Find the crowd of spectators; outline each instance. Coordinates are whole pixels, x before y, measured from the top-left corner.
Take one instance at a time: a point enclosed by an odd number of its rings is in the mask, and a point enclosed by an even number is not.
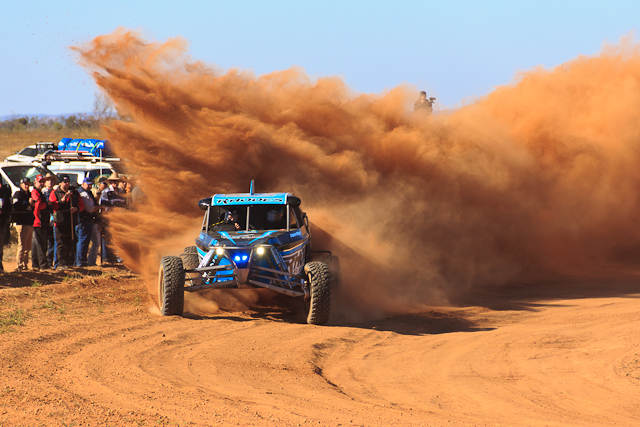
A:
[[[29,269],[29,258],[31,258],[31,269],[35,271],[76,267],[96,266],[100,256],[100,266],[122,262],[113,251],[107,217],[104,213],[110,210],[125,209],[133,210],[135,205],[134,182],[126,177],[114,173],[107,178],[102,178],[96,183],[86,177],[79,188],[72,186],[69,177],[65,175],[58,176],[49,173],[45,176],[37,175],[33,183],[27,177],[20,180],[20,189],[12,195],[9,188],[0,181],[0,273],[5,271],[2,261],[5,245],[9,239],[11,224],[15,227],[18,242],[16,255],[17,271],[25,271]]]

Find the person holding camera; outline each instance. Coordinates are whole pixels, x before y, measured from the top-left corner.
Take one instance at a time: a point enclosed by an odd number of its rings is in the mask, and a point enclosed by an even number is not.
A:
[[[84,211],[79,213],[79,222],[76,228],[77,236],[78,240],[77,244],[75,266],[80,267],[84,267],[88,265],[95,265],[96,258],[88,258],[89,244],[93,241],[93,246],[97,248],[100,245],[99,240],[93,240],[94,232],[94,219],[95,215],[103,206],[96,205],[94,197],[91,191],[93,181],[88,177],[84,179],[82,184],[78,191],[84,206]]]
[[[432,106],[436,98],[428,98],[427,100],[427,95],[425,91],[421,91],[418,100],[414,104],[414,111],[418,113],[420,111],[430,113],[434,110]]]
[[[54,223],[57,248],[57,255],[60,269],[66,269],[73,266],[73,247],[75,227],[78,223],[78,213],[84,211],[84,205],[82,199],[79,194],[75,189],[71,189],[69,176],[63,174],[59,187],[51,194],[50,198],[54,211]]]

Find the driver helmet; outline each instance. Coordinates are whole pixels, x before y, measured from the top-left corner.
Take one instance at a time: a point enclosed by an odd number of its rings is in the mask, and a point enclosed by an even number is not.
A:
[[[267,220],[272,223],[277,222],[281,220],[283,216],[283,212],[282,209],[272,209],[267,212]]]
[[[236,222],[237,222],[239,218],[238,217],[238,213],[236,210],[226,211],[225,221],[229,222],[230,221],[231,221],[230,217],[233,217],[235,223]]]

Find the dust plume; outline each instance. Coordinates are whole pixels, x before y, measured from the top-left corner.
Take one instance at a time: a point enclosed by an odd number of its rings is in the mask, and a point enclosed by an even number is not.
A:
[[[162,43],[148,43],[138,33],[122,30],[97,38],[79,49],[83,64],[92,71],[97,83],[133,121],[113,123],[105,131],[120,155],[128,160],[149,200],[139,212],[113,214],[115,240],[128,265],[144,273],[154,287],[159,257],[178,253],[197,236],[202,212],[196,206],[198,199],[222,192],[246,192],[252,178],[260,192],[295,191],[325,244],[341,256],[346,300],[380,312],[416,309],[423,304],[438,304],[477,285],[543,278],[626,274],[637,271],[640,258],[640,161],[640,48],[630,39],[606,48],[596,57],[579,57],[553,69],[535,69],[517,76],[517,80],[458,110],[432,115],[414,114],[411,108],[418,91],[403,85],[380,94],[355,94],[338,77],[311,79],[298,67],[259,76],[235,69],[224,72],[188,57],[186,41],[178,38]]]

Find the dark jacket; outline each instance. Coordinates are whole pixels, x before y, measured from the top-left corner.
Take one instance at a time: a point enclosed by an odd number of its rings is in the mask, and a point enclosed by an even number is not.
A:
[[[11,219],[12,205],[10,189],[7,185],[2,185],[0,188],[0,227],[7,226]]]
[[[17,225],[26,225],[33,226],[34,218],[33,209],[29,201],[30,197],[30,193],[21,189],[13,193],[13,208],[12,221]]]
[[[414,111],[417,111],[432,112],[433,109],[432,105],[434,103],[426,99],[422,103],[420,99],[414,103]]]
[[[101,194],[99,204],[107,207],[107,211],[113,208],[126,208],[126,201],[124,197],[116,190],[112,187],[107,187]]]
[[[71,227],[72,217],[70,211],[71,207],[75,207],[79,209],[73,215],[73,224],[74,226],[78,224],[78,213],[84,210],[84,204],[78,192],[74,189],[70,189],[71,199],[61,203],[66,193],[60,188],[59,188],[50,194],[50,200],[53,206],[54,214],[55,226],[60,227]],[[69,228],[69,232],[71,232],[71,228]]]

